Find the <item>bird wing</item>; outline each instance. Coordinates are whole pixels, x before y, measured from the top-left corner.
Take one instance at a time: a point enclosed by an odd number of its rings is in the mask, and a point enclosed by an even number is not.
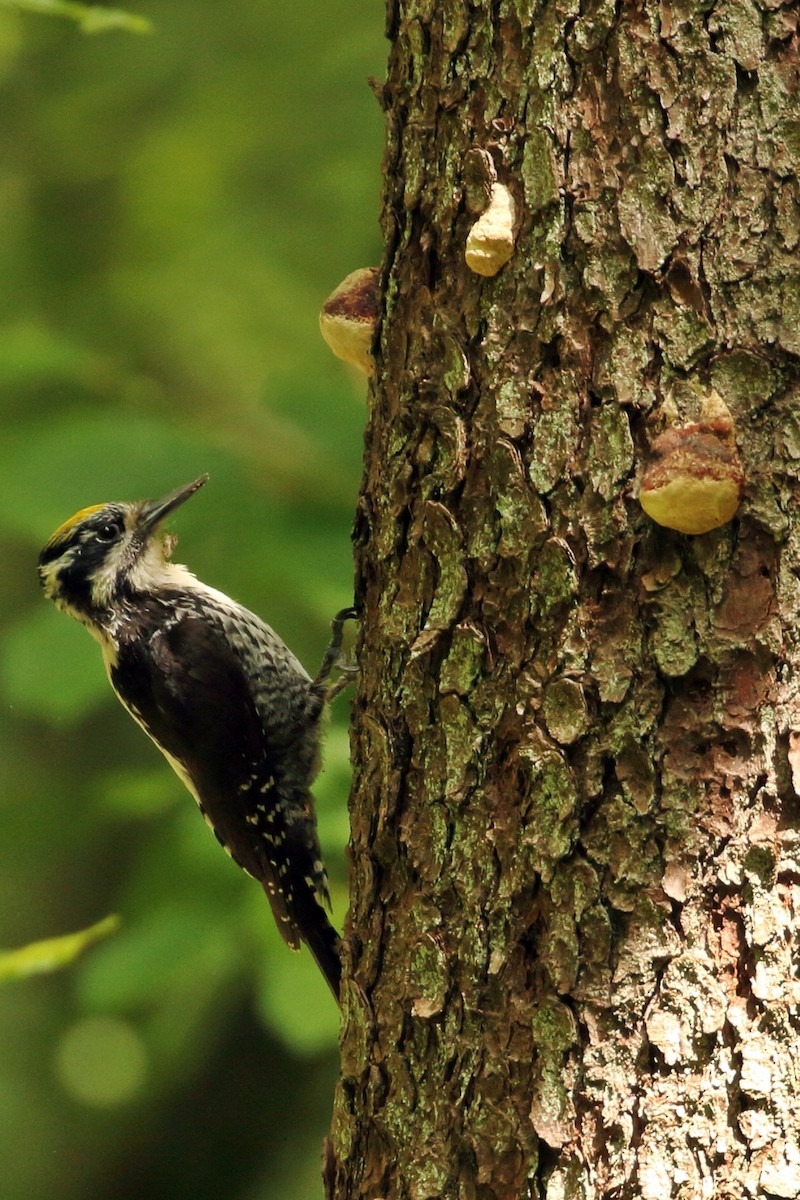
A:
[[[241,867],[263,884],[282,935],[296,949],[299,940],[285,902],[280,871],[285,856],[274,831],[281,828],[280,757],[271,752],[262,720],[256,710],[247,678],[221,631],[204,619],[189,613],[158,626],[147,636],[137,635],[121,640],[116,663],[110,667],[111,682],[124,704],[164,754],[197,801],[206,820],[227,852]]]

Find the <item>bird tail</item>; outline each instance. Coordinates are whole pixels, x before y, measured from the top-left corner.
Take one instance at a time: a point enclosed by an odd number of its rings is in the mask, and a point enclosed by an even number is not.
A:
[[[298,922],[301,938],[306,944],[328,984],[335,999],[338,1004],[340,997],[341,963],[340,953],[341,939],[322,908],[316,901],[311,898],[315,911],[310,922]]]
[[[287,944],[295,951],[303,941],[309,949],[338,1003],[340,991],[341,968],[340,953],[340,938],[308,882],[304,879],[300,885],[292,890],[290,901],[267,884],[263,885],[279,930]]]

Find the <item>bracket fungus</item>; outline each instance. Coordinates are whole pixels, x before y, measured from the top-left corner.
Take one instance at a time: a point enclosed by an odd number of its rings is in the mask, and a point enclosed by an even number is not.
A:
[[[379,267],[358,268],[350,273],[325,301],[319,316],[320,331],[325,341],[336,356],[370,376],[374,373],[374,362],[372,354],[372,345],[378,322],[379,306]]]
[[[496,275],[512,256],[514,250],[515,236],[516,208],[512,194],[506,186],[494,181],[488,205],[470,230],[466,241],[465,258],[468,267],[475,273],[488,277]]]
[[[655,439],[651,447],[651,460],[642,477],[639,499],[642,508],[656,523],[685,534],[701,534],[727,524],[736,514],[744,492],[745,476],[734,439],[734,424],[726,405],[716,393],[712,393],[699,422],[666,430]]]

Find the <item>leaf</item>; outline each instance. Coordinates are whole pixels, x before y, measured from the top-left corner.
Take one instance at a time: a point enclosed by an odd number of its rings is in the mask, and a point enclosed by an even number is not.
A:
[[[72,0],[0,0],[0,5],[14,9],[70,19],[78,23],[84,33],[90,34],[118,28],[138,35],[152,33],[152,23],[146,18],[115,9],[88,5]]]
[[[78,932],[34,942],[24,947],[0,953],[0,982],[26,978],[33,975],[55,971],[71,964],[91,946],[117,931],[120,923],[117,915],[111,915],[91,926]]]

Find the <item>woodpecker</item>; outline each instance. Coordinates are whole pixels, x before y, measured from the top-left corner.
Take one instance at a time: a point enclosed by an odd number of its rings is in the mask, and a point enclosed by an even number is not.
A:
[[[209,826],[232,859],[263,886],[282,937],[293,950],[305,941],[337,1000],[340,980],[339,939],[325,912],[329,897],[310,789],[319,765],[320,722],[325,704],[347,680],[327,684],[341,646],[343,622],[356,614],[344,609],[332,622],[333,635],[318,676],[312,680],[292,652],[266,623],[226,595],[200,581],[186,567],[169,561],[177,540],[161,531],[164,521],[209,479],[205,475],[160,499],[129,503],[105,503],[80,510],[54,532],[40,553],[37,570],[46,596],[84,625],[100,645],[109,680],[122,705],[158,747],[196,801]]]

